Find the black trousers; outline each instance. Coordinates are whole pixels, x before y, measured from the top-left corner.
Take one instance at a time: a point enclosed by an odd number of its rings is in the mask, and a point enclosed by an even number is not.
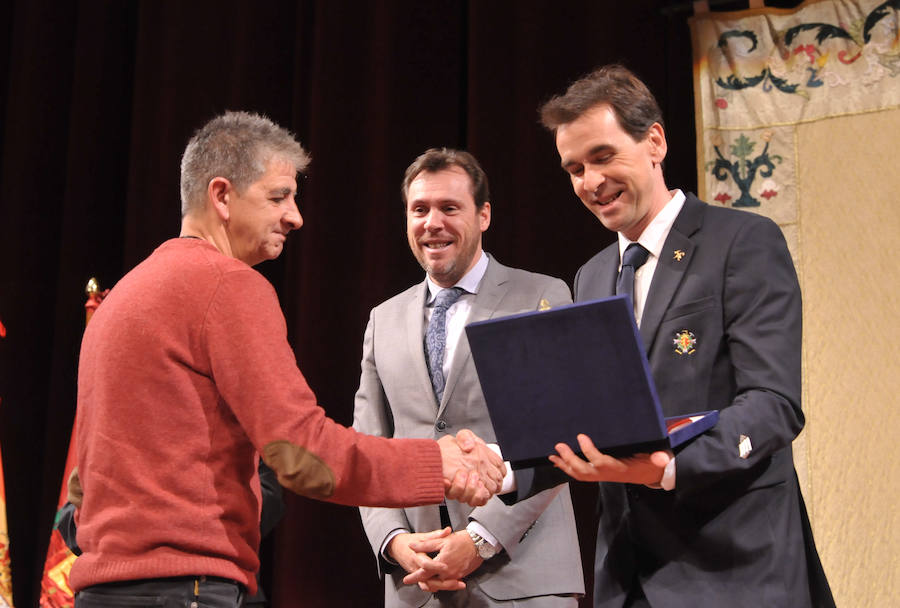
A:
[[[95,585],[82,590],[76,595],[75,608],[239,608],[243,594],[243,587],[235,581],[214,577],[198,576],[136,580]]]

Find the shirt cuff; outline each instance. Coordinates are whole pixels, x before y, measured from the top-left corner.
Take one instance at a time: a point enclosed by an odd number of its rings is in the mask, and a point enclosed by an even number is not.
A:
[[[389,564],[398,565],[398,564],[390,555],[387,549],[391,540],[397,535],[410,532],[407,530],[402,528],[398,528],[391,531],[387,536],[383,542],[380,549],[380,554]]]
[[[675,489],[676,477],[676,459],[673,457],[666,465],[663,476],[660,483],[662,490],[670,491]]]
[[[509,462],[508,461],[504,461],[506,472],[500,490],[496,493],[499,495],[507,494],[517,490],[517,485],[516,478]],[[486,445],[502,459],[503,457],[498,444],[490,443]],[[487,538],[483,534],[482,537]]]

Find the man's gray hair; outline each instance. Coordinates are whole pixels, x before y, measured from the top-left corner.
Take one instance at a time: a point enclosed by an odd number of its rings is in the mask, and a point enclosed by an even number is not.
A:
[[[208,184],[214,177],[225,177],[241,193],[264,173],[270,160],[276,158],[292,163],[298,173],[303,173],[310,161],[310,156],[292,134],[266,117],[255,113],[229,111],[211,120],[197,131],[186,146],[181,162],[181,183],[182,217],[191,211],[202,207]]]

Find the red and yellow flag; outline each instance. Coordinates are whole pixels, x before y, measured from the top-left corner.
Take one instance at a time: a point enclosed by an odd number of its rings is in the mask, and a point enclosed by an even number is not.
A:
[[[74,608],[74,594],[69,585],[69,572],[76,557],[66,545],[61,534],[57,528],[59,512],[67,502],[67,482],[77,461],[77,455],[75,437],[75,426],[73,426],[57,509],[57,518],[52,529],[41,585],[40,608]],[[108,291],[100,291],[96,279],[91,279],[88,283],[86,290],[88,298],[85,306],[87,323]]]
[[[12,608],[13,604],[11,574],[9,550],[9,540],[6,514],[5,491],[2,464],[2,452],[0,452],[0,608]],[[6,329],[0,321],[0,338],[6,337]]]
[[[5,490],[2,469],[0,466],[0,608],[11,608],[13,605],[11,573],[9,551],[9,541],[6,516],[5,495]]]
[[[67,547],[57,527],[56,521],[51,534],[41,585],[40,608],[74,608],[74,594],[68,583],[70,569],[76,557]],[[75,437],[73,427],[57,510],[57,519],[60,510],[66,503],[67,491],[66,482],[76,462]]]
[[[12,608],[13,604],[11,573],[9,551],[9,540],[6,515],[5,494],[5,489],[2,468],[0,466],[0,608]],[[0,462],[2,462],[2,454],[0,454]]]

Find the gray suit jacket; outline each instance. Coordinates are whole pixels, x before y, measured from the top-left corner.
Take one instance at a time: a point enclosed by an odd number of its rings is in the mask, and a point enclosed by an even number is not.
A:
[[[595,566],[595,606],[620,606],[637,579],[652,606],[680,607],[709,606],[764,606],[792,608],[829,605],[830,595],[823,575],[816,581],[813,574],[819,565],[793,467],[791,443],[805,423],[801,408],[801,294],[794,267],[781,231],[770,219],[754,214],[710,206],[689,194],[668,236],[651,283],[640,329],[664,414],[670,416],[714,409],[721,411],[717,426],[676,450],[676,488],[670,492],[632,485],[605,483],[600,487],[602,507]],[[587,262],[576,275],[575,294],[578,302],[613,295],[620,254],[615,243]],[[676,350],[676,339],[686,331],[696,341],[692,353]],[[743,458],[738,446],[746,436],[753,450]]]
[[[442,402],[438,405],[431,385],[424,354],[424,308],[427,289],[424,281],[372,309],[364,340],[360,386],[355,398],[354,427],[361,432],[388,437],[439,438],[468,427],[488,442],[496,441],[465,335],[457,343]],[[490,598],[507,599],[554,594],[584,593],[584,585],[577,534],[568,486],[562,484],[509,507],[495,496],[485,505],[474,509],[456,501],[448,501],[448,511],[454,531],[464,529],[469,520],[476,520],[500,540],[505,550],[489,560],[467,578],[469,584],[477,584]],[[568,286],[559,279],[505,267],[492,257],[471,308],[470,322],[538,309],[542,299],[553,306],[571,302]],[[441,528],[438,505],[402,509],[360,508],[363,524],[385,579],[387,606],[421,606],[431,596],[417,587],[402,585],[403,570],[384,561],[379,554],[385,539],[394,529],[423,532]]]

